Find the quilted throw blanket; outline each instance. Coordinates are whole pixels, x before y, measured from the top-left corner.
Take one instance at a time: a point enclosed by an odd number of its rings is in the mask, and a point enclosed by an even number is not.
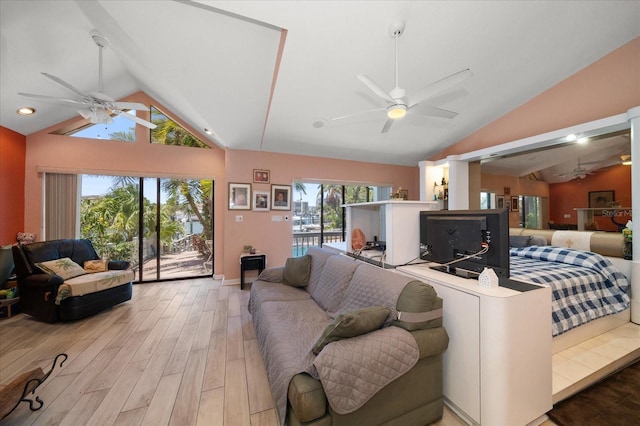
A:
[[[338,414],[348,414],[358,409],[363,405],[381,389],[408,371],[417,363],[419,356],[419,350],[415,340],[407,330],[392,326],[352,338],[338,341],[328,344],[319,354],[313,363],[316,368],[330,405]]]
[[[552,290],[552,311],[553,337],[595,319],[620,312],[628,308],[630,301],[628,293],[630,284],[626,276],[621,272],[608,260],[599,254],[573,249],[550,246],[532,246],[510,249],[510,262],[511,276],[520,280],[533,282],[550,286]]]

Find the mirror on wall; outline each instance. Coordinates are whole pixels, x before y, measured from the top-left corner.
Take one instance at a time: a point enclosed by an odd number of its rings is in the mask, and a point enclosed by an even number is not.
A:
[[[511,209],[510,226],[522,227],[526,224],[540,228],[573,229],[586,229],[619,232],[621,223],[625,224],[631,216],[631,152],[630,129],[623,129],[582,140],[567,135],[564,142],[555,145],[503,156],[498,155],[478,161],[481,168],[481,190],[509,200],[514,196],[524,199],[545,199],[545,203],[540,203],[541,210],[536,213],[537,221],[531,221],[529,217],[523,217],[524,209]],[[620,210],[595,210],[589,196],[603,190],[608,196],[604,207]],[[590,210],[585,213],[582,209]]]

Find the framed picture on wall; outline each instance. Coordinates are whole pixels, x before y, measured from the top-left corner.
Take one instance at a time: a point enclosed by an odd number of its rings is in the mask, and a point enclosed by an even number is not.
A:
[[[589,191],[589,208],[603,208],[610,207],[615,200],[615,190],[605,190],[603,191]],[[602,216],[602,210],[594,211],[594,215],[598,216]]]
[[[519,210],[519,197],[517,196],[512,196],[511,199],[511,211],[516,212],[520,211]]]
[[[228,208],[231,210],[250,210],[251,188],[251,184],[237,183],[229,183],[229,199]]]
[[[271,195],[272,201],[271,210],[291,210],[291,185],[279,185],[271,184]]]
[[[505,207],[504,204],[504,196],[497,196],[496,199],[496,208],[501,209]]]
[[[267,184],[270,183],[270,172],[269,170],[259,169],[253,169],[253,182],[256,183],[263,183]]]
[[[253,211],[269,211],[270,199],[270,193],[267,191],[253,191]]]

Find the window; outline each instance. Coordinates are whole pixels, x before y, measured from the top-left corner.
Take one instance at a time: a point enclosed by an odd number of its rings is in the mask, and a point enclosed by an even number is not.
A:
[[[390,199],[391,187],[383,187],[360,185],[346,185],[338,183],[332,183],[320,184],[308,182],[295,182],[293,198],[294,214],[292,218],[293,224],[293,256],[299,256],[304,255],[309,246],[320,246],[324,243],[345,241],[345,210],[342,205]]]
[[[480,192],[480,209],[493,209],[497,208],[496,199],[496,194],[491,192]]]
[[[72,123],[65,127],[54,130],[51,134],[63,135],[72,137],[105,140],[109,140],[134,143],[136,137],[135,122],[117,115],[112,115],[113,123],[107,124],[92,124],[86,119],[81,119]],[[128,113],[134,115],[136,114],[136,110],[129,110]]]
[[[165,114],[155,107],[151,105],[151,121],[158,126],[150,131],[151,143],[167,145],[201,148],[211,149],[211,147],[204,143]]]

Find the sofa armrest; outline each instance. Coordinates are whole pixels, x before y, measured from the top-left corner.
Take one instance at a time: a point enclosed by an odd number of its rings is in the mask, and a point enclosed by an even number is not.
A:
[[[57,288],[64,282],[63,278],[54,274],[39,273],[30,275],[22,280],[17,281],[20,287],[21,297],[23,292],[36,291],[50,291],[55,290],[57,293]]]
[[[109,261],[108,264],[108,269],[111,270],[125,270],[129,268],[130,266],[130,262],[122,260],[117,260],[113,261]]]
[[[423,329],[411,331],[412,335],[416,341],[419,349],[419,357],[420,359],[443,353],[448,348],[449,338],[447,333],[444,327],[437,327],[439,328]]]
[[[305,423],[314,420],[323,416],[327,410],[327,402],[323,387],[320,381],[313,378],[306,373],[301,373],[294,376],[289,384],[288,393],[288,401],[297,419],[301,423]]]
[[[18,280],[18,287],[19,291],[21,308],[22,312],[26,313],[39,319],[49,322],[55,322],[57,319],[57,306],[55,302],[59,287],[64,281],[60,276],[41,273],[33,274]]]

